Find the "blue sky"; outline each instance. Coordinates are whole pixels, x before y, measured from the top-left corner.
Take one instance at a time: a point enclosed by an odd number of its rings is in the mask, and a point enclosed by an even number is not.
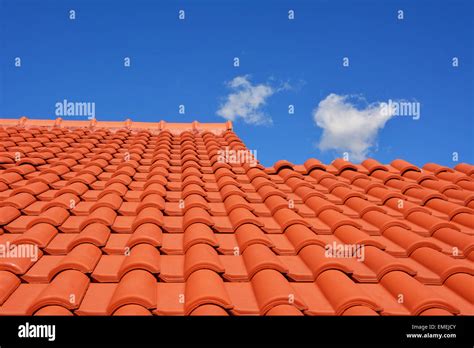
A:
[[[234,130],[265,166],[282,158],[299,164],[312,157],[327,163],[347,152],[354,161],[367,155],[385,163],[401,157],[417,165],[432,162],[453,166],[453,152],[458,153],[459,161],[473,163],[473,118],[474,106],[473,35],[474,1],[447,1],[296,1],[199,0],[189,1],[103,1],[0,0],[0,118],[16,118],[23,115],[33,118],[55,118],[55,104],[65,99],[74,102],[94,102],[98,120],[123,120],[129,117],[136,121],[203,122],[226,122],[220,114],[242,112],[234,119]],[[381,120],[378,116],[380,103],[390,100],[420,103],[420,117],[394,116]],[[69,10],[76,10],[76,20],[69,20]],[[178,20],[178,10],[185,10],[185,20]],[[288,10],[295,10],[295,20],[288,20]],[[124,67],[124,57],[131,57],[131,67]],[[459,67],[452,67],[452,57],[459,57]],[[178,113],[179,104],[185,105],[185,115]],[[240,67],[233,67],[234,57],[240,58]],[[287,114],[290,103],[296,109],[293,115]],[[404,20],[398,20],[398,10],[404,10]],[[349,57],[349,67],[343,67],[343,57]],[[21,58],[21,67],[15,67],[15,57]],[[255,117],[267,120],[255,125]]]

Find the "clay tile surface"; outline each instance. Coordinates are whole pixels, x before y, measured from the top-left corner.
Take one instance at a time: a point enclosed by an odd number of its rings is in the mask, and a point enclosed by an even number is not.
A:
[[[290,316],[315,315],[371,316],[376,315],[474,315],[474,165],[463,162],[451,168],[433,163],[417,166],[402,159],[394,159],[390,164],[368,159],[358,164],[339,159],[325,165],[313,157],[300,165],[282,159],[273,166],[227,163],[218,157],[221,150],[247,150],[230,123],[115,122],[54,120],[22,120],[0,120],[0,315],[27,315],[50,316],[92,315],[141,316],[162,315],[223,316],[247,315]],[[22,161],[13,161],[18,150],[22,153]]]

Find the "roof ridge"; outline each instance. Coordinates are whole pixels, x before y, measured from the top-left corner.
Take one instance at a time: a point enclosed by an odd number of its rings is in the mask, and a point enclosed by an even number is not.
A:
[[[134,122],[129,118],[123,121],[99,121],[95,118],[88,120],[65,120],[60,117],[53,119],[31,119],[23,116],[18,119],[0,119],[0,126],[43,127],[72,128],[86,128],[95,129],[104,128],[114,130],[126,129],[127,130],[141,130],[158,131],[168,130],[174,133],[179,133],[187,131],[210,131],[216,133],[221,133],[233,129],[232,122],[228,121],[221,123],[202,123],[196,120],[192,122],[168,122],[161,120],[158,122]]]

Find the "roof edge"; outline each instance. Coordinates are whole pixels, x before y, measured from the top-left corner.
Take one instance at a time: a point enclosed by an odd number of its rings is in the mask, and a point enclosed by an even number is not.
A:
[[[64,128],[82,128],[95,129],[126,130],[137,131],[146,130],[156,132],[167,130],[173,133],[181,133],[187,131],[209,131],[215,133],[222,133],[229,130],[233,131],[233,126],[231,120],[224,123],[201,123],[196,121],[185,123],[169,123],[163,120],[156,122],[135,122],[130,119],[123,121],[99,121],[95,118],[88,120],[65,120],[59,117],[55,119],[30,119],[23,116],[18,119],[0,119],[0,126],[5,127],[22,127],[29,128],[33,127]]]

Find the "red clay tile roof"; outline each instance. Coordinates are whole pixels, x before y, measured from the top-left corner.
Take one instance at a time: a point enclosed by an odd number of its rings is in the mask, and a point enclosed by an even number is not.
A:
[[[312,158],[300,166],[281,160],[271,168],[218,161],[219,149],[243,150],[245,146],[233,132],[231,124],[155,123],[40,120],[16,120],[0,120],[0,245],[4,247],[0,263],[0,315],[460,315],[474,315],[474,165],[463,163],[451,168],[429,163],[421,169],[403,160],[395,160],[388,166],[370,158],[359,165],[338,159],[328,166]],[[37,259],[5,253],[7,244],[10,252],[38,246]],[[360,253],[342,257],[329,253],[351,245]]]

